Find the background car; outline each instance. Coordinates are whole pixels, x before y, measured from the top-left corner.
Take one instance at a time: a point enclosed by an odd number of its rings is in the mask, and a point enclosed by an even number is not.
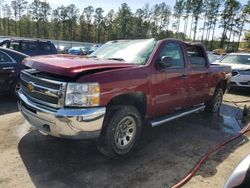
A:
[[[211,53],[208,54],[208,58],[210,62],[210,63],[214,63],[221,60],[223,57],[223,55],[218,55]]]
[[[102,45],[85,45],[87,46],[83,46],[73,47],[68,50],[68,54],[81,55],[88,55],[92,53]]]
[[[3,48],[0,47],[0,92],[3,93],[10,92],[10,94],[14,96],[20,87],[20,83],[19,76],[21,71],[24,67],[21,63],[28,55],[9,49]]]
[[[11,49],[17,51],[21,52],[30,56],[44,55],[57,54],[57,50],[54,44],[49,41],[45,42],[46,41],[32,40],[5,40],[0,43],[0,47],[3,47]]]
[[[73,47],[68,50],[69,55],[70,54],[77,55],[85,55],[89,54],[89,48],[82,46],[78,46],[80,47]]]
[[[90,54],[92,53],[100,47],[102,46],[100,45],[95,45],[91,47],[89,51],[89,55]]]
[[[226,54],[226,50],[222,48],[217,48],[219,49],[215,49],[214,48],[213,53],[217,55]]]
[[[228,65],[232,67],[232,73],[231,86],[236,87],[249,87],[250,89],[250,53],[231,53],[223,58],[219,63],[221,64]]]

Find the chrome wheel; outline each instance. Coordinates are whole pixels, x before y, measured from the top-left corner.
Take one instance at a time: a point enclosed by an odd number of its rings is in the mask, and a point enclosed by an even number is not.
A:
[[[121,120],[118,124],[115,131],[114,138],[115,144],[118,149],[124,149],[128,148],[135,138],[136,130],[136,120],[131,116],[127,116],[122,119]]]

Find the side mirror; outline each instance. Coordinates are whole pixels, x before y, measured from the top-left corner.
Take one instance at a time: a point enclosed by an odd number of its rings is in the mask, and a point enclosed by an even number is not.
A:
[[[164,56],[163,55],[158,63],[160,69],[167,68],[167,67],[171,67],[173,63],[173,59],[170,57]]]

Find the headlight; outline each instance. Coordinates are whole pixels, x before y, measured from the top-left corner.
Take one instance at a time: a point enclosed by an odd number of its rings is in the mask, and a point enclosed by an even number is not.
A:
[[[87,83],[83,84],[75,83],[68,83],[67,86],[66,92],[65,105],[68,106],[82,107],[85,106],[98,106],[99,104],[100,92],[100,88],[98,83]]]

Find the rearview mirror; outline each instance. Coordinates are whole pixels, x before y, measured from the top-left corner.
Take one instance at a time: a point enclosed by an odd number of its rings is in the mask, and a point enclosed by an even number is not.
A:
[[[159,66],[159,68],[164,68],[171,67],[173,63],[173,59],[171,57],[163,56],[162,56],[158,64]]]

